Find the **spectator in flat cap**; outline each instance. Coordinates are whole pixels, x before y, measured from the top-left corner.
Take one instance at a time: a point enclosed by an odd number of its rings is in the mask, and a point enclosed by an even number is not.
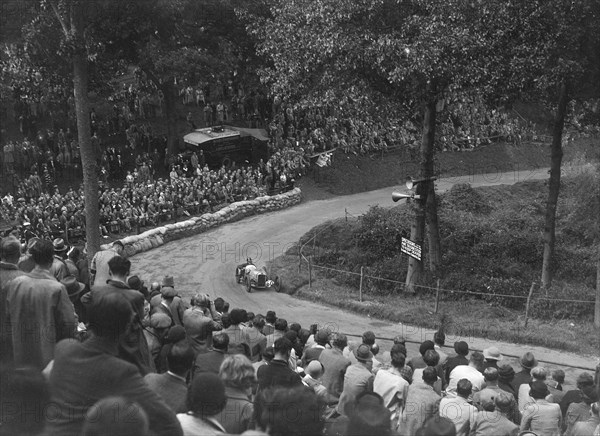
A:
[[[498,362],[498,386],[506,392],[511,394],[516,400],[516,393],[512,385],[515,374],[513,367],[507,362]]]
[[[99,401],[91,407],[86,415],[84,424],[82,430],[81,436],[100,436],[108,434],[113,435],[144,436],[150,435],[149,417],[142,407],[137,403],[130,401],[123,397],[113,397],[105,398]],[[123,414],[122,411],[128,411]]]
[[[113,243],[111,247],[105,250],[99,251],[95,254],[90,264],[90,286],[92,289],[97,285],[105,285],[107,281],[111,278],[109,273],[110,271],[109,262],[113,257],[122,255],[124,251],[124,245],[119,239]]]
[[[95,298],[103,294],[114,293],[124,295],[137,315],[137,322],[132,325],[132,330],[129,335],[121,337],[121,342],[119,345],[119,356],[138,367],[142,376],[148,373],[156,370],[155,365],[149,350],[147,341],[143,331],[142,322],[145,317],[145,300],[143,295],[138,291],[129,288],[126,282],[130,271],[131,261],[122,257],[117,255],[110,258],[108,265],[109,270],[108,277],[104,284],[97,283],[92,290],[81,297],[81,301],[86,310],[86,315],[89,320],[91,307]]]
[[[12,236],[8,236],[0,241],[0,326],[6,326],[6,298],[8,290],[8,284],[15,278],[26,274],[17,267],[20,256],[21,246],[19,240]],[[0,363],[12,363],[12,341],[8,329],[2,327],[0,330]]]
[[[521,358],[519,363],[522,369],[515,374],[512,384],[512,386],[515,392],[515,396],[518,402],[519,400],[519,389],[522,384],[528,384],[532,381],[531,374],[531,370],[536,367],[538,363],[534,356],[531,352],[526,352]]]
[[[168,285],[173,283],[172,277],[168,276],[163,280],[163,283],[160,296],[155,296],[151,301],[151,314],[158,313],[162,313],[168,315],[172,321],[172,325],[178,325],[183,326],[183,321],[184,313],[187,308],[186,305],[173,286]]]
[[[41,370],[46,367],[53,357],[55,344],[62,339],[74,337],[76,329],[75,310],[64,285],[59,282],[51,275],[49,271],[53,261],[54,251],[51,241],[46,240],[40,240],[31,248],[31,254],[37,266],[27,275],[18,276],[8,283],[8,288],[6,294],[6,324],[11,329],[10,334],[14,363],[15,367],[33,366]]]
[[[344,376],[347,369],[351,364],[350,360],[343,356],[343,351],[347,345],[347,337],[341,333],[337,333],[333,335],[332,343],[332,348],[323,350],[319,356],[319,361],[324,365],[324,373],[322,377],[323,384],[327,389],[330,396],[333,400],[338,400],[342,392],[344,380]]]
[[[432,367],[428,367],[424,370],[422,378],[425,383],[413,383],[409,388],[407,396],[406,405],[398,424],[398,433],[407,436],[414,435],[424,424],[431,417],[438,416],[438,407],[441,396],[434,391],[433,386],[438,378],[437,371]],[[454,425],[451,426],[454,430]]]
[[[227,405],[227,397],[225,391],[225,386],[217,374],[205,372],[195,375],[188,389],[187,402],[188,413],[177,415],[183,429],[184,435],[196,435],[209,436],[225,434],[226,430],[217,418]]]
[[[459,380],[465,378],[471,382],[472,386],[472,392],[474,393],[480,391],[484,385],[484,378],[481,372],[483,369],[484,358],[482,354],[478,352],[473,352],[469,360],[469,365],[460,365],[454,368],[451,373],[449,383],[446,390],[447,395],[452,396],[456,396],[456,387]]]
[[[221,365],[219,372],[219,376],[225,385],[225,392],[227,399],[227,404],[225,408],[218,417],[219,421],[229,434],[239,434],[245,431],[249,428],[253,415],[253,405],[250,399],[252,394],[253,387],[256,381],[255,372],[251,362],[247,357],[240,354],[227,356]]]
[[[513,409],[514,399],[510,398],[508,393],[504,392],[500,392],[495,397],[493,401],[487,399],[482,405],[483,409],[476,415],[475,420],[471,428],[471,436],[515,436],[518,432],[519,426],[512,421],[509,417]]]
[[[56,347],[54,365],[49,378],[53,415],[46,428],[47,434],[55,434],[63,436],[79,436],[85,421],[86,412],[98,401],[110,396],[121,396],[140,405],[148,416],[151,434],[170,436],[182,435],[181,428],[174,414],[160,397],[148,387],[136,366],[119,357],[119,346],[123,341],[123,337],[128,336],[138,323],[137,315],[125,294],[116,292],[98,293],[93,300],[88,313],[91,336],[83,343],[73,340],[60,341]]]
[[[358,395],[364,392],[373,392],[373,387],[374,377],[371,371],[373,355],[369,345],[362,343],[353,353],[357,363],[351,364],[347,369],[344,378],[343,389],[336,410],[339,415],[350,416],[351,411],[351,407]]]
[[[445,382],[447,383],[450,378],[450,374],[455,367],[461,365],[469,365],[469,360],[467,357],[469,353],[469,348],[467,343],[463,341],[458,341],[454,343],[454,347],[455,355],[449,356],[444,366]]]
[[[520,431],[531,431],[539,435],[557,436],[561,434],[562,416],[559,405],[554,403],[550,403],[545,399],[549,394],[548,386],[541,380],[536,380],[531,383],[531,388],[529,393],[530,397],[534,400],[534,404],[529,404],[524,411],[520,427]]]
[[[164,339],[171,327],[171,319],[166,314],[160,313],[155,313],[150,317],[149,324],[146,328],[145,327],[143,332],[153,364],[155,369],[158,365],[160,368],[160,353],[164,343]]]
[[[186,400],[187,392],[187,384],[186,379],[194,362],[194,352],[186,341],[181,341],[171,347],[167,356],[169,370],[163,374],[153,373],[149,373],[144,378],[150,389],[151,389],[164,399],[166,403],[174,413],[183,413],[187,412]]]

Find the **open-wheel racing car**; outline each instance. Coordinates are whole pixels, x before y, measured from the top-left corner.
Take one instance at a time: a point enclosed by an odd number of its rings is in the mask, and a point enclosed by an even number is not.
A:
[[[281,280],[277,275],[271,276],[267,272],[266,267],[260,268],[257,267],[253,264],[251,259],[247,259],[246,263],[237,266],[235,273],[236,282],[243,284],[246,288],[247,292],[252,292],[252,289],[273,289],[277,292],[281,292]]]

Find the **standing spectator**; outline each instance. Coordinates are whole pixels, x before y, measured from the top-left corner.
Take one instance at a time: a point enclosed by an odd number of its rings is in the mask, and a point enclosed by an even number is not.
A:
[[[18,266],[19,269],[24,272],[27,273],[31,272],[35,267],[35,262],[31,254],[31,249],[40,239],[36,237],[32,237],[27,243],[27,254],[23,256],[19,259]]]
[[[452,421],[456,427],[456,436],[465,436],[469,435],[470,430],[474,422],[477,409],[468,402],[468,398],[472,395],[472,385],[470,381],[466,379],[462,379],[457,382],[456,397],[446,397],[441,399],[439,407],[439,415]]]
[[[195,294],[191,299],[191,307],[185,310],[183,316],[183,324],[186,331],[186,335],[189,342],[196,355],[200,353],[206,353],[212,345],[212,332],[219,331],[223,328],[219,323],[215,322],[211,316],[209,308],[211,303],[207,294]]]
[[[259,391],[276,386],[291,387],[300,386],[302,383],[300,376],[289,367],[288,363],[292,348],[292,344],[287,338],[281,337],[275,341],[273,348],[274,352],[274,357],[270,363],[259,368],[257,374]]]
[[[212,349],[205,353],[199,353],[196,357],[193,371],[194,377],[198,374],[204,372],[210,372],[215,374],[219,374],[220,367],[225,358],[228,349],[229,341],[229,336],[225,333],[220,332],[212,337],[213,344]]]
[[[251,323],[251,327],[248,328],[247,332],[251,355],[250,360],[254,363],[260,361],[264,352],[267,347],[267,340],[266,336],[261,332],[265,324],[265,319],[261,316],[257,315],[252,318]]]
[[[274,346],[275,341],[285,336],[285,332],[287,331],[287,321],[282,318],[277,318],[274,323],[274,330],[272,334],[267,335],[267,347]]]
[[[0,241],[0,363],[11,363],[13,358],[12,351],[12,339],[9,331],[6,330],[7,303],[8,284],[14,279],[25,274],[17,266],[20,256],[21,245],[18,239],[13,236],[9,236]]]
[[[65,259],[65,263],[67,267],[69,274],[74,277],[80,282],[80,272],[77,266],[77,262],[79,261],[80,253],[79,249],[76,247],[71,247],[67,253],[67,258]]]
[[[263,334],[267,337],[272,334],[274,333],[275,327],[274,329],[274,324],[277,319],[276,312],[270,310],[266,312],[265,320],[266,322],[264,327],[263,328]]]
[[[64,260],[68,247],[62,238],[58,238],[53,240],[54,254],[54,258],[53,263],[50,269],[50,273],[55,277],[57,281],[61,281],[70,274],[67,266]]]
[[[519,430],[519,426],[510,420],[508,416],[512,408],[512,402],[507,393],[503,392],[497,395],[492,402],[490,398],[482,403],[483,411],[476,414],[474,423],[471,427],[471,436],[515,436]]]
[[[402,352],[404,348],[400,345],[394,345],[390,351],[391,365],[391,369],[380,369],[377,373],[374,380],[374,392],[380,395],[383,399],[385,407],[390,411],[392,423],[396,425],[400,417],[405,406],[409,387],[409,383],[402,376],[400,372],[405,363],[405,356]]]
[[[177,294],[177,293],[173,287],[163,285],[161,288],[161,299],[160,304],[154,308],[153,313],[163,313],[171,318],[171,325],[176,325],[183,326],[183,321],[184,313],[186,309],[185,304],[181,298]]]
[[[252,388],[256,380],[254,368],[248,358],[239,354],[227,356],[221,365],[219,372],[219,376],[225,386],[225,394],[227,398],[227,403],[218,420],[229,434],[240,434],[247,430],[250,426],[253,414],[253,405],[251,401]]]
[[[440,330],[436,331],[434,335],[434,350],[440,355],[439,365],[444,366],[448,358],[448,356],[442,349],[445,343],[445,336],[444,332],[440,329]]]
[[[7,325],[11,330],[11,336],[15,367],[33,366],[41,370],[53,359],[55,344],[62,339],[73,337],[76,329],[75,310],[69,298],[65,286],[57,281],[50,273],[54,254],[54,248],[51,241],[39,239],[31,249],[31,254],[36,266],[29,274],[14,278],[8,285],[8,290],[6,295],[7,311]]]
[[[150,433],[150,425],[148,415],[141,406],[122,397],[111,396],[100,400],[91,407],[86,414],[81,434],[81,436],[98,436],[106,434],[115,435],[140,436],[148,436]],[[126,410],[128,413],[121,413]]]
[[[520,431],[530,431],[540,436],[557,436],[561,434],[562,417],[559,405],[548,402],[545,398],[549,395],[549,391],[545,383],[539,379],[531,383],[531,389],[529,394],[534,401],[534,404],[529,404],[524,412],[520,427]]]
[[[438,378],[436,369],[432,367],[428,367],[424,370],[422,378],[425,383],[419,383],[411,385],[408,391],[406,405],[398,425],[398,434],[409,436],[415,435],[418,429],[430,418],[438,414],[438,408],[440,400],[440,396],[434,391],[433,386]]]
[[[53,368],[49,380],[53,410],[53,419],[49,420],[46,430],[47,434],[59,434],[63,436],[79,436],[87,412],[96,402],[109,396],[121,396],[140,405],[148,415],[151,433],[158,435],[171,436],[183,435],[180,426],[174,414],[159,396],[149,389],[136,366],[118,357],[120,345],[138,322],[137,315],[124,293],[114,292],[99,293],[94,299],[89,311],[89,327],[91,331],[91,337],[83,343],[73,340],[67,340],[57,343]]]
[[[96,285],[102,286],[106,284],[107,280],[110,279],[108,263],[113,257],[122,255],[124,249],[124,245],[120,240],[116,240],[109,249],[100,251],[95,254],[91,262],[90,269],[90,288],[92,288]]]
[[[373,355],[368,344],[361,344],[354,352],[357,363],[350,365],[346,371],[344,378],[344,383],[342,393],[335,411],[341,415],[350,416],[351,411],[351,407],[358,395],[363,392],[372,392],[374,377],[371,371]]]
[[[351,364],[350,360],[343,356],[343,351],[347,346],[347,338],[344,334],[336,333],[333,338],[332,343],[332,348],[323,350],[319,356],[319,360],[323,365],[325,369],[322,378],[323,384],[326,388],[331,398],[338,400],[342,393],[344,381],[344,377],[347,369]]]
[[[226,333],[229,337],[229,343],[228,354],[243,354],[250,358],[250,350],[247,332],[241,323],[245,321],[243,313],[241,309],[233,309],[230,313],[231,326],[223,329],[223,333]]]
[[[160,366],[160,357],[162,348],[164,344],[165,338],[171,326],[171,320],[165,313],[153,313],[149,320],[149,325],[144,329],[143,334],[148,345],[149,354],[152,360],[152,365],[155,370]]]
[[[225,387],[218,375],[210,373],[203,373],[194,377],[188,389],[187,404],[188,412],[185,414],[178,414],[177,417],[183,429],[184,436],[209,436],[225,434],[226,430],[218,420],[219,416],[226,406],[227,402],[227,398],[225,392]]]
[[[191,369],[194,359],[194,355],[193,351],[185,341],[181,341],[173,345],[167,355],[169,370],[163,374],[151,373],[147,374],[144,378],[150,389],[163,398],[166,403],[174,413],[185,413],[187,410],[186,404],[187,388],[186,378]]]
[[[119,357],[137,366],[142,375],[155,371],[155,367],[149,353],[148,344],[144,335],[141,323],[145,316],[144,306],[145,300],[143,294],[128,287],[125,278],[129,275],[131,262],[118,255],[113,257],[108,261],[109,275],[110,279],[106,281],[104,285],[97,284],[92,291],[85,294],[81,297],[81,301],[86,310],[87,319],[90,319],[90,312],[94,310],[94,300],[104,294],[118,293],[124,296],[132,307],[136,314],[136,323],[132,324],[131,329],[128,334],[120,336],[119,351]]]

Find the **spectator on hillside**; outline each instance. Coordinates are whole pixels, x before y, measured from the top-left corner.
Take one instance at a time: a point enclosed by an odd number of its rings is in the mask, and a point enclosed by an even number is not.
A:
[[[53,263],[50,269],[50,273],[55,277],[57,281],[61,281],[70,274],[69,270],[65,262],[66,253],[69,247],[67,246],[62,238],[58,238],[53,241],[54,253],[54,258]]]
[[[267,337],[272,334],[273,334],[275,329],[274,324],[277,319],[276,312],[274,311],[269,310],[266,314],[265,319],[265,325],[263,328],[263,334]]]
[[[351,364],[349,359],[343,356],[343,351],[347,346],[347,337],[343,334],[337,333],[333,336],[332,343],[332,348],[323,350],[319,356],[318,360],[324,365],[324,373],[322,377],[322,381],[332,399],[338,400],[342,393],[344,382],[344,377],[347,369]]]
[[[81,302],[85,308],[86,318],[90,319],[91,313],[94,309],[94,300],[104,294],[111,294],[116,293],[125,297],[130,305],[136,313],[136,322],[131,325],[131,329],[127,335],[119,336],[121,341],[118,348],[120,357],[138,367],[142,376],[150,372],[154,372],[156,368],[151,356],[146,338],[141,324],[145,317],[145,312],[144,308],[145,302],[144,296],[140,292],[129,288],[126,283],[126,279],[129,274],[131,266],[131,261],[122,257],[117,255],[110,258],[107,266],[109,270],[108,277],[110,278],[102,285],[98,282],[91,292],[84,294],[81,298]]]
[[[97,285],[102,287],[110,278],[108,262],[115,256],[121,256],[124,250],[124,245],[120,240],[116,240],[109,249],[103,250],[96,253],[93,258],[90,265],[90,289]]]
[[[531,431],[538,435],[557,436],[561,434],[562,418],[559,404],[549,403],[545,398],[549,395],[549,391],[544,381],[538,380],[534,380],[531,384],[529,395],[534,400],[534,404],[529,404],[523,413],[523,417],[520,426],[520,431]]]
[[[383,399],[376,394],[372,393],[368,393],[359,397],[354,405],[351,416],[349,418],[345,434],[348,436],[379,435],[383,436],[392,435],[392,428],[393,424],[389,410],[383,405]]]
[[[400,345],[394,345],[390,351],[391,365],[391,369],[380,369],[375,376],[373,390],[383,398],[384,406],[389,410],[394,428],[397,423],[405,406],[408,394],[409,384],[401,375],[401,370],[405,363],[405,355],[403,354],[404,348]]]
[[[274,324],[274,330],[272,334],[267,335],[267,346],[274,346],[275,341],[280,338],[284,337],[288,327],[288,324],[286,320],[282,318],[277,318]]]
[[[454,343],[455,355],[448,358],[444,367],[445,381],[448,382],[450,378],[450,374],[455,367],[461,365],[469,365],[469,359],[467,359],[469,352],[469,348],[467,343],[463,341],[458,341]]]
[[[484,378],[481,372],[483,369],[483,365],[484,359],[482,354],[478,352],[473,352],[470,358],[468,365],[460,365],[454,368],[450,374],[450,378],[449,383],[446,389],[447,396],[456,396],[456,387],[459,380],[465,378],[471,382],[472,386],[472,393],[475,393],[481,390],[484,386]]]
[[[324,366],[319,360],[312,360],[304,369],[305,375],[302,380],[304,384],[314,392],[323,404],[334,404],[338,402],[337,398],[331,400],[326,387],[322,385],[321,379],[324,372]]]
[[[89,327],[92,336],[83,343],[73,340],[62,341],[56,345],[54,364],[49,380],[53,409],[53,419],[49,420],[46,430],[47,434],[79,435],[85,422],[86,413],[98,401],[110,396],[121,396],[137,403],[143,408],[149,418],[150,430],[153,434],[169,436],[182,435],[181,429],[174,414],[159,396],[149,389],[136,366],[119,357],[119,345],[124,342],[134,327],[139,322],[130,300],[121,292],[103,292],[96,295],[88,311]]]
[[[357,348],[362,344],[368,345],[369,351],[375,343],[376,338],[374,332],[370,331],[365,331],[362,335],[360,343],[356,341],[349,341],[348,345],[344,351],[344,356],[348,358],[353,364],[358,362],[354,353]]]
[[[534,356],[531,352],[527,352],[520,358],[520,363],[522,370],[515,374],[512,384],[515,394],[517,401],[519,401],[519,389],[522,384],[528,384],[532,381],[531,372],[532,369],[538,365],[537,361]]]
[[[440,329],[434,333],[434,349],[440,357],[439,361],[439,365],[444,366],[449,356],[441,349],[445,344],[445,336],[444,332]]]
[[[287,338],[281,337],[275,341],[273,348],[274,353],[274,357],[268,365],[261,366],[258,370],[257,375],[259,392],[266,389],[277,386],[288,387],[293,387],[303,385],[299,375],[289,367],[288,363],[292,348],[292,344]]]
[[[503,392],[511,401],[511,407],[507,414],[508,418],[512,420],[516,424],[520,424],[521,417],[516,400],[513,394],[506,392],[498,386],[498,370],[492,367],[488,367],[484,371],[485,388],[473,395],[473,405],[477,407],[479,411],[484,410],[484,403],[494,403],[494,398]]]
[[[437,371],[432,367],[428,367],[424,370],[422,378],[425,383],[420,383],[412,384],[409,388],[405,408],[398,425],[398,432],[402,435],[410,436],[416,434],[417,430],[430,418],[438,415],[438,408],[440,397],[433,389],[433,385],[438,380]]]
[[[336,408],[337,413],[344,416],[350,416],[351,412],[351,407],[358,395],[364,392],[373,392],[373,387],[374,377],[371,371],[373,355],[368,344],[361,344],[354,352],[357,363],[351,364],[347,369],[344,376],[343,390]]]
[[[6,327],[7,305],[6,297],[8,292],[8,285],[13,279],[26,274],[17,267],[20,256],[21,245],[18,239],[12,236],[0,240],[0,326],[2,326],[0,333],[0,363],[12,363],[13,356],[12,353],[12,339],[10,333]]]
[[[311,347],[306,348],[302,355],[302,366],[304,367],[313,360],[318,360],[321,353],[329,346],[329,342],[330,332],[326,329],[320,329],[315,336],[315,344]]]
[[[446,397],[441,399],[439,407],[439,415],[452,421],[456,427],[456,436],[468,436],[473,425],[474,425],[477,408],[472,405],[468,402],[468,398],[472,396],[472,385],[470,381],[466,379],[460,379],[457,384],[456,393],[458,394],[454,397]]]
[[[245,319],[244,315],[241,309],[233,309],[230,313],[231,325],[228,327],[223,329],[223,333],[226,333],[229,337],[229,341],[228,354],[243,354],[249,358],[250,356],[250,348],[247,330],[242,325],[242,323]]]
[[[531,383],[529,384],[521,384],[518,394],[518,403],[519,411],[523,414],[528,404],[534,403],[530,395]],[[545,383],[547,376],[547,370],[543,367],[535,366],[531,371],[532,383],[536,381],[540,381]],[[549,402],[554,402],[553,397],[549,393],[546,399]]]
[[[437,393],[441,395],[442,390],[443,386],[441,378],[443,375],[442,369],[439,365],[439,354],[433,349],[428,349],[422,357],[423,361],[427,366],[425,367],[434,367],[438,373],[438,379],[434,385],[434,388]],[[425,368],[418,368],[414,370],[413,377],[413,383],[423,383],[422,378],[422,374]]]
[[[172,347],[167,355],[169,370],[163,374],[151,373],[147,374],[144,378],[150,389],[161,396],[174,413],[185,413],[187,410],[186,404],[187,390],[187,384],[186,379],[194,361],[194,352],[186,341],[181,341]]]
[[[253,414],[254,409],[253,404],[250,400],[252,393],[252,389],[256,381],[255,372],[251,362],[248,358],[240,354],[227,356],[221,365],[219,372],[219,376],[225,385],[225,394],[227,398],[227,404],[225,408],[217,418],[229,434],[239,434],[249,429]]]
[[[209,436],[225,434],[226,430],[218,419],[219,416],[226,406],[227,402],[227,398],[225,392],[225,387],[218,375],[211,373],[202,373],[194,376],[188,390],[187,403],[188,412],[185,414],[177,414],[185,435],[196,435]]]
[[[563,391],[563,385],[565,378],[565,372],[561,369],[557,369],[552,372],[550,380],[546,380],[546,383],[554,399],[554,402],[559,403],[562,399],[566,392]]]
[[[123,435],[134,436],[150,436],[150,421],[148,415],[140,405],[123,397],[112,396],[100,400],[89,409],[86,415],[81,434],[81,436]]]
[[[471,427],[471,436],[513,436],[517,434],[519,430],[519,426],[512,421],[509,417],[513,408],[513,402],[506,392],[500,392],[492,401],[490,397],[486,398],[481,404],[482,410],[476,414],[474,422]]]
[[[483,350],[484,360],[485,358],[484,365],[484,369],[489,367],[498,368],[498,361],[502,360],[503,357],[498,348],[494,346],[487,348]]]
[[[574,427],[577,423],[586,421],[592,412],[592,405],[598,401],[598,395],[596,387],[586,387],[582,389],[582,401],[578,403],[571,403],[563,420],[563,430],[565,430],[565,434],[570,436],[573,432]]]
[[[8,289],[6,293],[6,324],[10,329],[14,363],[15,367],[32,366],[41,370],[53,359],[55,344],[62,339],[74,337],[76,327],[75,310],[64,285],[57,281],[49,272],[53,262],[54,250],[52,242],[45,240],[38,240],[30,251],[36,266],[28,275],[18,276],[8,283]]]
[[[565,436],[592,436],[597,435],[600,428],[600,405],[597,401],[591,405],[590,415],[587,420],[578,422],[574,425],[571,433]]]
[[[407,365],[411,367],[414,371],[418,369],[423,369],[428,366],[425,362],[423,357],[428,350],[435,350],[435,345],[433,341],[427,340],[420,345],[419,349],[420,355],[414,357],[409,361]],[[415,377],[416,380],[420,377]]]
[[[250,322],[251,326],[247,330],[248,339],[251,357],[250,360],[254,363],[260,361],[264,352],[267,347],[267,337],[261,332],[265,324],[265,319],[260,315],[255,315]]]
[[[498,362],[498,387],[504,391],[512,395],[516,399],[516,393],[512,385],[512,381],[514,380],[515,372],[511,365],[507,362]]]
[[[219,374],[220,367],[226,356],[228,349],[229,341],[229,337],[226,333],[218,332],[212,339],[212,347],[208,352],[197,354],[193,371],[194,376],[199,373],[206,372],[210,372],[215,374]]]
[[[579,403],[583,401],[583,390],[594,386],[594,377],[590,373],[584,372],[577,377],[576,384],[576,389],[567,391],[560,402],[561,411],[564,417],[571,403]]]
[[[213,319],[210,314],[209,308],[211,304],[209,297],[205,294],[195,294],[191,299],[191,307],[185,310],[183,316],[183,324],[186,331],[187,338],[196,355],[200,353],[204,353],[208,351],[212,344],[212,340],[213,332],[222,330],[222,326]]]

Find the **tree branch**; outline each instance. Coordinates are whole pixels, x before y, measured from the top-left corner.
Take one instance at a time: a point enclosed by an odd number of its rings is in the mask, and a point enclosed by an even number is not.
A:
[[[69,30],[66,23],[61,15],[57,5],[51,0],[48,0],[48,2],[51,6],[57,19],[59,22],[65,35],[65,38],[69,38],[70,34]]]

